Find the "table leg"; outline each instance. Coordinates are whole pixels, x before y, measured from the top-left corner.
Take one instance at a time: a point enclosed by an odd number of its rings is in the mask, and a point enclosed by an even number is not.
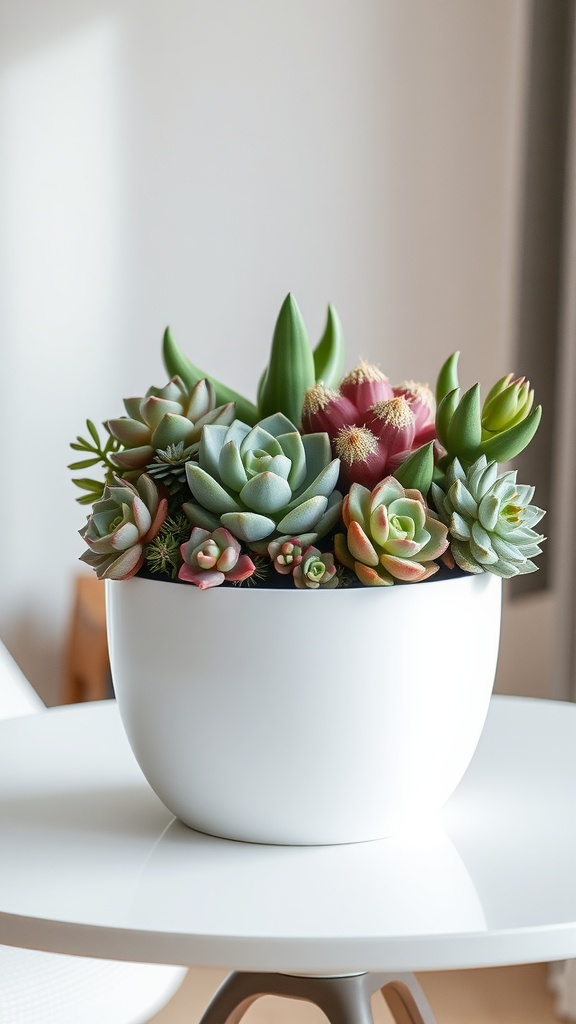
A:
[[[410,974],[366,974],[325,978],[265,973],[233,972],[220,986],[201,1019],[200,1024],[238,1024],[251,1005],[262,996],[273,995],[312,1002],[322,1010],[332,1024],[373,1024],[370,1001],[373,994],[380,989],[396,1024],[436,1024],[431,1009],[416,979]]]

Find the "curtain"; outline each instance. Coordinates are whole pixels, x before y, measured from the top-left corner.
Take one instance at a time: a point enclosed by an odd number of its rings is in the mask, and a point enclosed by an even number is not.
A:
[[[517,353],[518,365],[536,383],[537,399],[544,407],[542,425],[533,443],[517,460],[520,479],[536,484],[536,503],[548,510],[542,525],[549,538],[542,561],[542,571],[513,581],[513,599],[542,587],[552,587],[556,611],[553,641],[553,678],[548,692],[558,699],[576,701],[576,72],[575,0],[532,0],[530,46],[527,64],[524,179],[521,218]],[[559,1018],[576,1022],[576,959],[550,965],[549,980]]]
[[[516,366],[535,386],[536,400],[544,409],[538,433],[528,449],[515,460],[521,480],[536,485],[536,503],[548,511],[542,527],[551,539],[556,535],[557,511],[561,506],[556,500],[556,458],[559,431],[565,428],[558,421],[557,388],[565,353],[564,334],[563,287],[566,276],[565,251],[567,219],[567,155],[570,143],[573,0],[531,0],[528,50],[526,64],[524,145],[519,226],[519,246],[516,329]],[[538,561],[539,572],[512,580],[509,590],[513,598],[554,586],[554,543],[547,543]]]
[[[573,74],[569,95],[562,257],[562,274],[559,307],[560,311],[558,357],[558,372],[556,378],[556,439],[554,465],[554,534],[551,539],[552,573],[557,602],[554,677],[554,695],[561,699],[576,700],[576,74]],[[576,37],[573,18],[571,36],[571,62],[576,61]]]

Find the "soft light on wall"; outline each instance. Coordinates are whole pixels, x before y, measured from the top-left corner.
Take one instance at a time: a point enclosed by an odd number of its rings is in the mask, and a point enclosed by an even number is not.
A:
[[[2,586],[0,592],[0,618],[7,645],[18,653],[23,669],[50,692],[59,670],[63,618],[69,608],[69,542],[84,519],[73,501],[67,470],[71,422],[83,425],[87,409],[104,412],[102,389],[103,372],[115,363],[116,332],[122,317],[120,265],[125,234],[122,197],[123,183],[115,69],[118,53],[118,34],[115,20],[95,20],[28,53],[6,66],[0,80],[0,127],[3,155],[0,182],[0,206],[2,261],[1,296],[2,374],[0,380],[0,433],[11,445],[4,449],[3,495],[0,504],[0,532],[2,536]]]
[[[449,351],[462,348],[462,382],[491,381],[509,370],[513,335],[525,12],[524,1],[420,0],[374,4],[372,0],[293,0],[289,6],[261,0],[167,1],[73,0],[24,0],[4,11],[0,53],[0,215],[2,219],[0,426],[13,445],[0,508],[0,636],[48,701],[57,700],[71,581],[83,545],[75,533],[85,520],[65,465],[72,459],[68,444],[89,416],[97,422],[122,413],[121,398],[165,382],[158,348],[167,322],[193,361],[253,397],[280,303],[293,290],[315,341],[319,336],[330,301],[344,320],[349,367],[360,355],[379,363],[392,378],[432,379]]]

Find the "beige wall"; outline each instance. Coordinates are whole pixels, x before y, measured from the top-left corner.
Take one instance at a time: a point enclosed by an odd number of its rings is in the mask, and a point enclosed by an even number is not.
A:
[[[0,506],[0,635],[47,699],[56,699],[71,581],[82,545],[76,534],[84,519],[67,474],[68,444],[89,415],[97,421],[120,413],[120,398],[164,381],[158,346],[167,322],[194,360],[250,394],[265,358],[276,313],[287,290],[294,291],[315,338],[321,329],[328,300],[338,307],[347,333],[349,364],[359,355],[378,361],[392,378],[433,379],[441,359],[460,347],[463,383],[481,379],[486,387],[509,368],[514,324],[527,5],[520,0],[291,0],[290,4],[260,0],[201,1],[25,0],[4,10],[0,49],[0,207],[3,271],[0,289],[0,425],[3,437],[15,438],[14,452],[3,451],[5,489]]]

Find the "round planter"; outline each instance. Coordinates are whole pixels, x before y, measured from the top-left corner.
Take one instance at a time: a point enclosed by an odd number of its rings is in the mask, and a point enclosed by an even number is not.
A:
[[[384,838],[407,824],[437,811],[453,792],[469,764],[483,729],[495,675],[500,630],[501,580],[489,574],[376,589],[370,588],[321,591],[256,589],[248,586],[207,590],[139,578],[106,583],[109,646],[113,681],[121,718],[136,759],[159,799],[184,823],[203,832],[235,840],[298,845],[349,843]]]

